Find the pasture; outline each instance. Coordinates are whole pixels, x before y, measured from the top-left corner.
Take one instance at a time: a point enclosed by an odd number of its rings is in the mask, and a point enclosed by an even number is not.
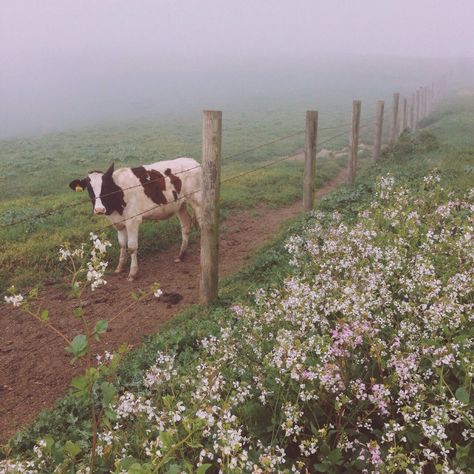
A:
[[[183,156],[195,157],[200,161],[200,115],[155,123],[143,122],[130,126],[114,126],[53,134],[36,138],[0,141],[0,291],[12,285],[21,288],[59,277],[56,250],[65,241],[75,244],[82,242],[89,232],[100,232],[107,224],[106,220],[91,216],[91,207],[85,195],[73,194],[66,185],[73,179],[84,177],[90,169],[106,169],[112,161],[116,167],[130,166]],[[276,158],[294,153],[304,146],[304,108],[281,111],[224,113],[222,180],[251,170]],[[302,163],[289,161],[280,163],[227,183],[222,190],[222,218],[234,209],[249,209],[257,205],[266,205],[273,209],[293,202],[302,196]],[[162,250],[179,235],[179,226],[176,219],[158,224],[144,224],[141,230],[141,255]],[[331,127],[346,126],[350,121],[349,103],[338,112],[320,112],[320,128],[330,128],[319,132],[320,143],[335,134]],[[323,159],[317,162],[316,185],[320,186],[346,165],[348,159],[343,157],[335,160]],[[348,144],[348,132],[326,145],[337,150]],[[362,141],[371,139],[372,127],[362,129]],[[262,144],[296,133],[303,132],[298,135],[258,148]],[[372,111],[369,103],[361,116],[365,124]],[[114,233],[108,230],[106,235],[115,241]],[[112,258],[116,258],[117,246],[113,245]],[[26,221],[16,225],[9,225],[18,221]]]

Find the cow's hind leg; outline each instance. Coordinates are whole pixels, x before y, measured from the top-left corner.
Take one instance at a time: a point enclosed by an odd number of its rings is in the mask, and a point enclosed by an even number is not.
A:
[[[117,230],[118,240],[120,248],[120,252],[119,261],[117,268],[115,269],[115,273],[120,273],[124,271],[127,262],[128,256],[127,252],[128,236],[126,227],[125,226],[122,228]]]
[[[189,203],[193,210],[193,220],[196,225],[196,222],[199,229],[201,228],[201,216],[202,212],[201,207],[201,193],[199,192],[195,194],[189,199]]]
[[[129,253],[131,257],[131,261],[130,270],[128,277],[128,281],[133,281],[138,273],[138,262],[137,258],[138,246],[138,232],[141,221],[133,219],[135,220],[129,220],[126,225],[128,238],[127,244]]]
[[[182,238],[182,242],[179,255],[175,260],[176,264],[177,263],[183,260],[187,247],[188,247],[190,230],[192,225],[192,220],[188,212],[186,204],[183,204],[178,212],[178,217],[180,222],[181,228]]]

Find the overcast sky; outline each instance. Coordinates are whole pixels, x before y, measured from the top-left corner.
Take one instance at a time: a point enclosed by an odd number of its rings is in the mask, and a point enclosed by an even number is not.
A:
[[[445,55],[474,56],[474,2],[470,0],[28,0],[1,0],[0,29],[0,50],[2,56],[14,60],[18,57],[26,59],[49,52],[62,53],[90,53],[101,52],[119,54],[154,53],[221,57],[231,55],[245,56],[287,54],[341,53],[416,55]]]
[[[126,96],[131,100],[133,93],[113,83],[144,85],[157,80],[157,73],[162,78],[175,78],[177,74],[222,64],[238,64],[255,61],[280,61],[336,55],[386,55],[432,57],[461,57],[474,58],[474,0],[0,0],[0,101],[0,126],[5,130],[42,118],[53,122],[71,107],[80,108],[75,98],[88,107],[86,92],[98,96],[105,95],[109,105]],[[141,71],[142,82],[126,73],[136,67]],[[147,101],[146,97],[137,90],[136,101]]]

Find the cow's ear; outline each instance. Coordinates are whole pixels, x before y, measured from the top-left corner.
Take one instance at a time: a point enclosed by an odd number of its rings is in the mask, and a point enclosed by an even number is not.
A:
[[[104,175],[111,176],[113,174],[114,170],[114,162],[112,162],[112,163],[108,169],[104,174]]]
[[[83,191],[86,187],[87,186],[86,181],[85,179],[82,180],[76,179],[69,183],[69,187],[74,191],[79,192]]]

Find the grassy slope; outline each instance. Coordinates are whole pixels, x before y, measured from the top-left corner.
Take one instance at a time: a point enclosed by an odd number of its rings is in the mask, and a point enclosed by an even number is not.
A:
[[[446,187],[461,192],[474,185],[474,174],[465,171],[474,166],[474,136],[470,132],[474,123],[474,97],[468,101],[454,100],[430,118],[429,128],[440,141],[440,148],[428,152],[423,148],[431,141],[425,137],[415,150],[411,146],[409,137],[393,150],[388,152],[377,166],[367,167],[360,173],[354,188],[344,187],[321,200],[317,207],[324,211],[331,212],[337,209],[348,220],[354,219],[357,211],[367,205],[373,194],[373,186],[376,176],[389,173],[409,185],[435,168],[441,169],[442,184]],[[144,370],[154,362],[157,349],[177,353],[177,365],[184,369],[188,362],[196,357],[197,340],[209,334],[217,334],[222,326],[222,321],[229,317],[228,306],[238,302],[252,303],[251,293],[258,288],[274,285],[290,272],[283,244],[287,237],[300,231],[306,220],[302,217],[290,224],[273,243],[256,254],[251,265],[245,270],[223,282],[218,303],[208,310],[193,306],[183,311],[158,334],[145,342],[142,347],[130,353],[121,369],[119,381],[120,389],[133,389],[142,378]],[[83,409],[72,396],[67,396],[57,402],[56,408],[51,412],[44,412],[30,429],[16,435],[10,443],[14,453],[21,453],[31,449],[36,439],[48,432],[56,439],[75,439],[86,445],[87,441],[83,434],[88,431],[88,422]]]

